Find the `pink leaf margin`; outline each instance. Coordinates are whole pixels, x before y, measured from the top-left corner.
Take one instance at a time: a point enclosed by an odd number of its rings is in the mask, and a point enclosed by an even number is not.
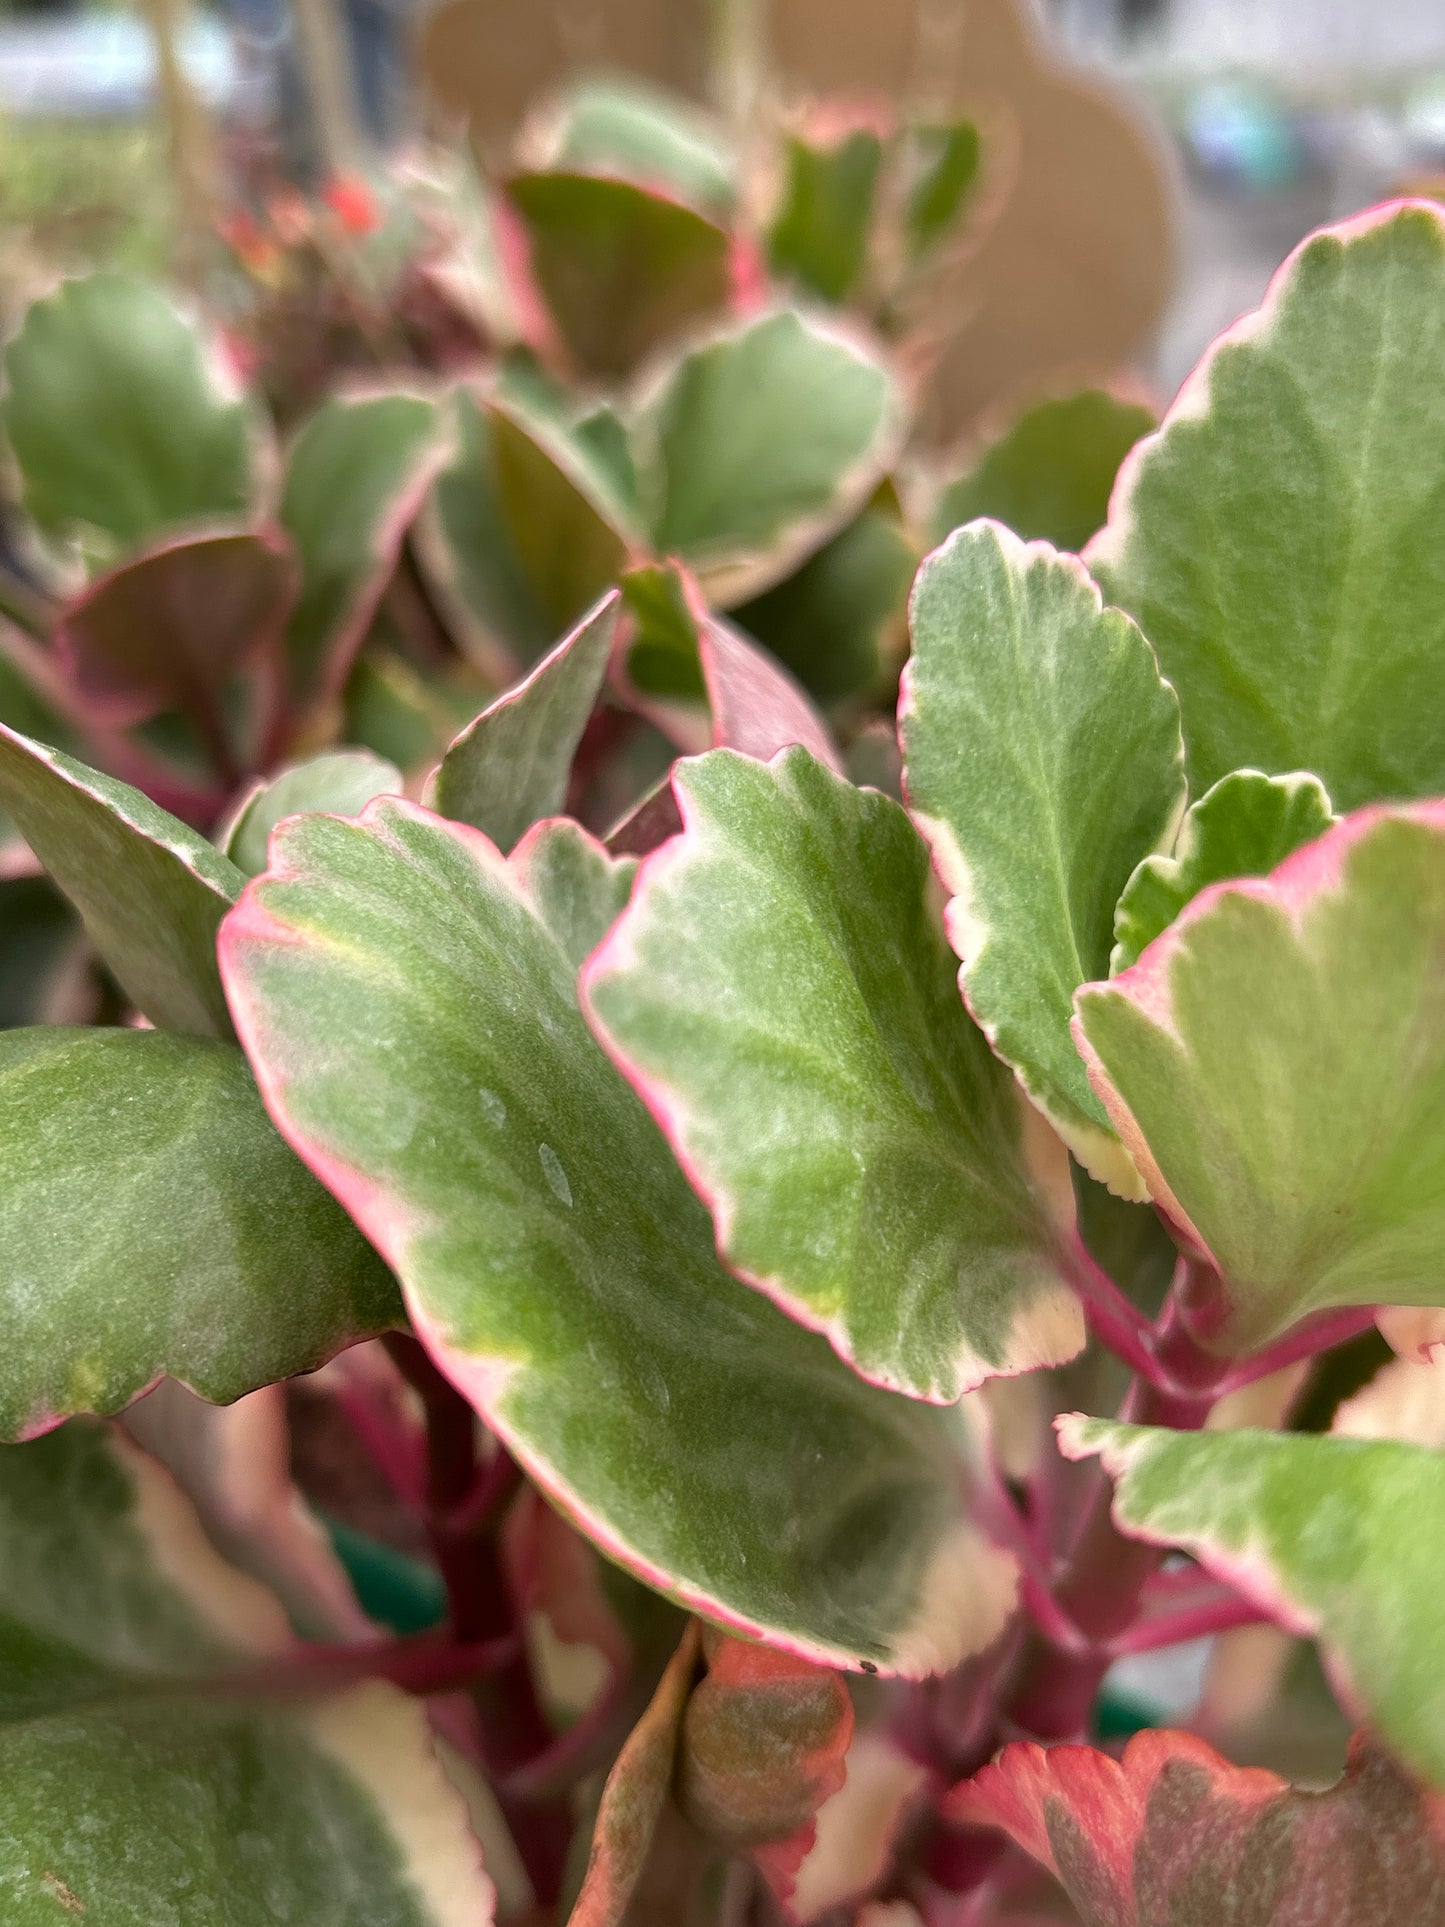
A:
[[[1119,996],[1134,1006],[1151,1024],[1184,1046],[1175,1021],[1171,978],[1175,959],[1187,945],[1192,928],[1226,898],[1250,899],[1280,910],[1299,931],[1318,900],[1341,887],[1350,853],[1385,822],[1419,822],[1445,839],[1445,798],[1410,804],[1371,804],[1344,817],[1318,839],[1289,855],[1268,877],[1221,881],[1202,890],[1143,952],[1136,963],[1112,979],[1085,984],[1076,992],[1071,1031],[1088,1075],[1119,1136],[1146,1181],[1151,1196],[1217,1271],[1217,1259],[1165,1177],[1133,1112],[1085,1032],[1084,1003]]]
[[[1116,565],[1133,530],[1133,497],[1142,473],[1156,447],[1176,422],[1205,418],[1211,406],[1214,365],[1222,351],[1269,336],[1279,322],[1291,283],[1303,256],[1326,241],[1345,247],[1368,236],[1409,212],[1424,216],[1435,226],[1441,250],[1445,253],[1445,207],[1421,197],[1398,197],[1377,204],[1346,219],[1309,233],[1273,272],[1259,307],[1239,318],[1213,340],[1179,390],[1156,429],[1142,438],[1127,454],[1114,480],[1106,525],[1084,548],[1083,559],[1087,567]]]
[[[421,1227],[416,1217],[388,1198],[381,1186],[311,1140],[289,1115],[288,1080],[266,1059],[264,1013],[247,984],[244,963],[249,951],[266,947],[310,948],[307,940],[279,921],[261,901],[260,890],[270,883],[300,880],[302,872],[288,849],[288,832],[302,817],[285,818],[272,832],[267,870],[251,880],[221,925],[217,946],[219,970],[235,1027],[272,1124],[298,1157],[336,1198],[397,1276],[414,1332],[435,1363],[564,1516],[607,1557],[677,1603],[733,1633],[826,1666],[860,1670],[858,1654],[789,1633],[742,1614],[636,1551],[507,1420],[505,1396],[524,1366],[505,1356],[473,1356],[458,1350],[404,1276],[408,1247]],[[560,820],[549,818],[533,826],[507,859],[482,832],[439,816],[402,798],[376,798],[357,818],[336,818],[384,835],[385,817],[396,815],[444,832],[464,847],[482,872],[523,898],[537,847]],[[938,1670],[923,1655],[868,1663],[879,1677],[927,1678]],[[583,831],[590,845],[605,856],[605,846]]]

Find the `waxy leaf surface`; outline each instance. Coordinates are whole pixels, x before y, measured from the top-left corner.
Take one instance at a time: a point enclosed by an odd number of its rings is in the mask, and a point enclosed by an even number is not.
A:
[[[1445,792],[1445,735],[1438,726],[1440,667],[1445,647],[1445,476],[1436,455],[1445,426],[1445,213],[1417,202],[1376,211],[1308,238],[1276,275],[1262,308],[1225,333],[1186,384],[1157,434],[1141,445],[1123,470],[1108,524],[1087,557],[1108,598],[1139,620],[1183,706],[1191,786],[1198,795],[1235,768],[1316,772],[1341,810],[1380,798],[1406,798]]]
[[[94,711],[120,727],[141,723],[166,708],[183,711],[205,732],[209,746],[225,742],[222,700],[229,684],[242,670],[254,667],[275,648],[295,598],[297,577],[288,545],[272,534],[236,530],[169,541],[124,563],[93,584],[61,614],[55,643],[72,670],[76,688]]]
[[[233,1046],[148,1031],[42,1028],[0,1033],[0,1138],[6,1180],[0,1198],[0,1437],[26,1436],[76,1412],[114,1413],[164,1372],[222,1402],[318,1365],[348,1342],[405,1321],[393,1281],[351,1223],[275,1134],[241,1055]]]
[[[992,1373],[1021,1371],[1070,1358],[1084,1343],[1081,1310],[1052,1262],[1050,1227],[1025,1167],[1018,1092],[957,999],[952,959],[931,907],[928,852],[899,805],[836,777],[799,749],[766,765],[722,751],[679,766],[673,780],[686,832],[648,860],[630,907],[583,975],[584,1006],[614,1058],[633,1081],[714,1213],[720,1250],[730,1264],[802,1322],[820,1330],[866,1378],[914,1396],[948,1403]]]
[[[339,815],[356,815],[376,796],[402,793],[403,777],[396,765],[362,748],[328,751],[286,769],[266,783],[257,786],[240,807],[224,838],[224,853],[247,877],[259,874],[266,866],[269,835],[278,823],[290,815],[320,812]]]
[[[1128,451],[1156,425],[1153,412],[1141,403],[1128,401],[1099,388],[1038,403],[1019,416],[1001,435],[977,453],[970,470],[943,488],[933,509],[934,540],[941,543],[952,529],[980,517],[994,517],[1026,540],[1043,539],[1062,551],[1077,552],[1105,523],[1116,475]]]
[[[619,910],[621,872],[572,824],[541,826],[506,863],[479,833],[384,799],[355,824],[322,817],[293,820],[273,838],[271,872],[254,882],[223,934],[223,963],[237,1021],[275,1121],[398,1271],[415,1325],[440,1363],[566,1512],[606,1552],[682,1602],[831,1662],[926,1673],[994,1635],[1012,1603],[1013,1563],[984,1544],[960,1508],[967,1472],[954,1417],[865,1387],[828,1349],[722,1270],[707,1217],[642,1106],[587,1031],[575,999],[576,969]]]
[[[1445,1529],[1445,1454],[1389,1441],[1239,1430],[1192,1434],[1072,1417],[1058,1421],[1061,1451],[1070,1459],[1099,1455],[1116,1485],[1113,1517],[1122,1531],[1151,1543],[1181,1547],[1297,1632],[1318,1637],[1333,1672],[1392,1749],[1429,1783],[1445,1790],[1445,1623],[1440,1612],[1439,1549]]]
[[[535,821],[560,813],[565,803],[573,758],[606,676],[617,616],[617,597],[613,594],[551,652],[523,682],[497,699],[452,742],[436,773],[433,803],[439,814],[481,830],[506,854]]]
[[[1329,797],[1317,778],[1302,773],[1270,778],[1257,771],[1240,770],[1224,778],[1186,811],[1171,854],[1146,857],[1127,885],[1115,911],[1115,944],[1109,964],[1113,976],[1137,962],[1142,951],[1176,919],[1182,909],[1208,885],[1226,880],[1267,875],[1297,849],[1321,836],[1335,821]]]
[[[698,210],[658,189],[606,174],[552,171],[514,176],[507,184],[507,196],[520,214],[529,240],[532,271],[567,347],[583,370],[602,377],[626,374],[649,351],[683,329],[726,306],[732,289],[731,238],[726,229]]]
[[[922,567],[912,596],[913,655],[906,669],[900,716],[906,795],[951,897],[947,922],[966,1003],[994,1046],[1085,1165],[1114,1189],[1137,1196],[1140,1188],[1068,1033],[1074,991],[1107,970],[1116,900],[1140,860],[1172,836],[1184,797],[1178,707],[1138,629],[1119,612],[1105,609],[1081,565],[1041,544],[1026,545],[999,524],[983,522],[958,530]]]
[[[637,429],[639,467],[656,550],[681,556],[699,575],[712,600],[725,604],[762,592],[843,525],[871,493],[891,459],[899,428],[899,405],[887,370],[858,341],[786,310],[743,323],[686,354],[668,371],[641,411]]]
[[[1440,1254],[1445,1231],[1445,1013],[1438,965],[1445,939],[1445,804],[1360,811],[1288,859],[1267,879],[1215,885],[1194,900],[1131,970],[1080,991],[1075,1032],[1100,1092],[1154,1199],[1212,1260],[1223,1284],[1199,1311],[1198,1335],[1215,1350],[1231,1352],[1257,1348],[1311,1311],[1343,1305],[1440,1305],[1445,1296]]]
[[[276,1599],[221,1561],[171,1478],[115,1432],[79,1421],[41,1441],[0,1452],[0,1897],[7,1921],[46,1923],[82,1916],[115,1927],[154,1927],[158,1921],[209,1917],[248,1927],[300,1919],[330,1927],[488,1927],[494,1899],[461,1803],[433,1755],[422,1707],[378,1683],[328,1697],[272,1702],[237,1691],[235,1675],[299,1655]],[[226,1693],[210,1697],[200,1683],[228,1681]]]
[[[62,282],[54,294],[33,304],[5,355],[4,427],[24,478],[27,507],[40,523],[61,533],[77,526],[97,529],[128,547],[188,523],[249,514],[253,495],[253,421],[235,383],[222,373],[214,348],[159,290],[111,273]]]
[[[1149,1731],[1131,1738],[1120,1761],[1087,1747],[1016,1743],[950,1798],[951,1816],[960,1822],[998,1826],[1059,1879],[1088,1927],[1393,1927],[1445,1917],[1445,1802],[1416,1788],[1385,1753],[1362,1739],[1355,1741],[1344,1777],[1327,1791],[1299,1790],[1268,1770],[1235,1767],[1193,1734]]]
[[[305,421],[289,451],[279,514],[299,557],[302,572],[301,595],[287,627],[286,648],[291,688],[297,701],[308,702],[337,694],[396,563],[401,543],[445,454],[436,403],[424,396],[399,393],[330,397]]]
[[[632,1898],[643,1873],[673,1780],[681,1721],[697,1667],[699,1650],[698,1623],[690,1622],[647,1707],[626,1740],[607,1777],[594,1826],[590,1854],[581,1890],[568,1918],[568,1927],[622,1927]]]
[[[0,800],[41,862],[81,914],[93,944],[139,1009],[159,1027],[227,1039],[233,1035],[215,960],[215,930],[245,881],[241,872],[210,843],[134,789],[0,725]]]

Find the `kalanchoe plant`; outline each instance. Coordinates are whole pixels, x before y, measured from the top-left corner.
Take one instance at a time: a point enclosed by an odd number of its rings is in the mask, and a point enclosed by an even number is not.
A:
[[[855,782],[803,693],[708,600],[709,582],[764,583],[824,501],[874,486],[887,379],[849,343],[786,312],[727,329],[581,436],[501,392],[472,407],[476,476],[533,477],[537,500],[630,514],[611,592],[450,745],[416,800],[302,766],[249,803],[220,850],[139,792],[11,729],[0,734],[0,792],[143,1022],[0,1034],[0,1770],[0,1888],[18,1919],[137,1923],[222,1904],[234,1920],[984,1927],[1073,1918],[1088,1927],[1348,1927],[1445,1920],[1444,1340],[1445,755],[1441,725],[1445,216],[1404,203],[1309,239],[1130,457],[1083,559],[983,518],[950,532],[918,570],[898,719],[906,803]],[[691,749],[603,843],[568,813],[611,686]],[[1207,1638],[1215,1645],[1200,1705],[1116,1751],[1121,1663]],[[828,361],[819,434],[787,469],[747,465],[750,391],[815,355]],[[1291,1652],[1304,1656],[1305,1723],[1280,1684]],[[517,587],[478,546],[488,593]],[[552,577],[525,581],[539,625]]]

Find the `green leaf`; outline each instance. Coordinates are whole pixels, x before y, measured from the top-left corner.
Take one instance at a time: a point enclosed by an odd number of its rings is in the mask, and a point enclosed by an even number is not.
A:
[[[614,593],[544,659],[526,680],[500,697],[453,741],[436,772],[433,802],[439,814],[483,831],[507,854],[534,822],[563,811],[573,759],[605,679],[617,618],[618,598]]]
[[[871,493],[892,459],[900,429],[900,405],[893,381],[883,364],[845,335],[790,310],[740,323],[682,357],[663,378],[641,412],[637,433],[641,481],[657,552],[678,555],[698,573],[711,600],[724,605],[753,596],[780,580],[849,520]]]
[[[912,178],[904,225],[909,252],[915,260],[932,252],[950,233],[967,207],[979,173],[982,154],[979,130],[970,120],[922,123],[909,128],[905,140]]]
[[[305,704],[336,696],[394,568],[406,531],[421,505],[445,454],[436,402],[424,396],[397,392],[330,396],[303,424],[289,450],[279,516],[296,549],[302,570],[301,596],[286,630],[286,650],[293,701]]]
[[[1068,1035],[1073,993],[1107,970],[1116,900],[1141,858],[1170,841],[1184,800],[1178,707],[1139,631],[1119,612],[1105,609],[1081,565],[1041,544],[1026,546],[999,524],[978,523],[958,531],[922,566],[912,599],[913,655],[907,667],[899,713],[907,796],[950,895],[948,924],[968,1008],[1033,1099],[1092,1174],[1129,1196],[1142,1193]]]
[[[948,1813],[959,1825],[996,1825],[1059,1879],[1088,1927],[1392,1927],[1393,1923],[1431,1920],[1445,1909],[1445,1804],[1415,1787],[1386,1754],[1362,1735],[1355,1741],[1343,1779],[1325,1791],[1293,1787],[1270,1771],[1236,1767],[1191,1733],[1149,1731],[1133,1736],[1119,1761],[1089,1747],[1015,1743],[949,1798]]]
[[[1374,211],[1307,240],[1276,276],[1262,309],[1223,335],[1185,387],[1156,436],[1142,446],[1123,474],[1110,522],[1088,557],[1108,596],[1140,621],[1183,705],[1191,787],[1198,794],[1236,768],[1315,771],[1343,811],[1374,800],[1445,792],[1445,735],[1437,725],[1440,664],[1445,647],[1445,482],[1438,459],[1445,403],[1445,213],[1422,202]]]
[[[776,274],[793,279],[802,289],[830,303],[841,304],[855,288],[866,267],[884,151],[884,139],[876,127],[861,125],[827,130],[834,135],[805,133],[788,135],[784,147],[785,182],[768,237],[771,265]]]
[[[1058,1421],[1061,1451],[1072,1459],[1098,1455],[1115,1483],[1114,1520],[1130,1536],[1183,1549],[1297,1633],[1318,1638],[1337,1677],[1390,1746],[1432,1785],[1445,1788],[1445,1623],[1440,1615],[1438,1551],[1445,1529],[1445,1455],[1396,1442],[1246,1431],[1187,1434],[1074,1416]]]
[[[359,814],[376,796],[402,793],[402,772],[392,763],[362,748],[324,752],[286,769],[267,783],[257,785],[241,804],[221,842],[226,855],[248,878],[266,869],[268,838],[277,824],[290,815],[321,812],[346,816]]]
[[[1445,1014],[1439,997],[1438,960],[1445,937],[1445,803],[1358,812],[1287,860],[1268,880],[1216,885],[1195,900],[1129,971],[1079,992],[1076,1035],[1098,1089],[1157,1202],[1216,1267],[1221,1282],[1197,1314],[1200,1339],[1222,1353],[1254,1350],[1312,1311],[1344,1305],[1439,1305],[1442,1295],[1439,1252],[1445,1233]]]
[[[24,479],[27,506],[38,522],[59,533],[76,526],[99,530],[127,547],[198,520],[249,515],[253,508],[255,420],[233,379],[222,371],[216,347],[155,288],[107,273],[62,282],[54,294],[31,305],[5,356],[4,426]]]
[[[727,230],[702,213],[663,192],[616,176],[560,171],[513,175],[506,194],[522,218],[529,242],[532,271],[567,347],[583,370],[602,377],[626,374],[648,353],[689,326],[726,307],[732,291],[732,242]]]
[[[139,1009],[159,1027],[227,1039],[233,1034],[215,959],[215,935],[221,919],[244,884],[242,873],[199,834],[149,801],[142,793],[0,725],[0,800],[41,862],[80,913],[93,944]]]
[[[239,1051],[210,1041],[137,1031],[35,1029],[0,1032],[0,1130],[6,1184],[0,1200],[0,1437],[31,1436],[75,1412],[116,1412],[165,1372],[209,1399],[226,1403],[261,1385],[313,1369],[346,1344],[404,1322],[393,1281],[343,1213],[275,1135]]]
[[[474,654],[504,680],[517,664],[535,662],[614,583],[632,545],[627,516],[604,458],[575,442],[571,450],[514,406],[459,390],[455,398],[458,433],[457,454],[439,476],[419,528],[423,557],[440,599]]]
[[[615,173],[644,185],[661,186],[718,218],[731,214],[737,195],[737,160],[719,127],[692,103],[632,79],[585,79],[570,87],[548,124],[532,131],[531,143],[540,149],[539,164],[561,168]]]
[[[680,1727],[699,1658],[699,1627],[695,1620],[689,1624],[648,1705],[625,1742],[608,1775],[593,1830],[589,1857],[583,1884],[568,1918],[568,1927],[623,1927],[631,1899],[644,1872],[655,1833],[667,1802],[674,1772]]]
[[[1116,475],[1128,451],[1156,425],[1151,409],[1098,388],[1066,397],[1046,400],[1027,409],[999,436],[976,453],[969,471],[943,488],[932,512],[932,540],[941,543],[952,529],[983,515],[1003,522],[1026,540],[1043,539],[1063,551],[1076,552],[1105,524]]]
[[[422,1706],[383,1684],[289,1702],[239,1697],[234,1676],[299,1654],[275,1598],[221,1561],[171,1479],[116,1432],[81,1422],[0,1455],[0,1889],[10,1919],[41,1924],[81,1915],[114,1927],[153,1927],[158,1920],[222,1918],[236,1927],[266,1927],[283,1918],[369,1927],[487,1927],[494,1900],[460,1802],[433,1754]],[[213,1697],[200,1686],[230,1682]]]
[[[540,827],[506,864],[480,835],[387,799],[358,824],[312,816],[281,827],[269,875],[254,882],[222,935],[229,990],[272,1115],[400,1274],[414,1324],[441,1363],[561,1509],[610,1555],[662,1590],[725,1621],[836,1663],[927,1673],[997,1635],[1012,1599],[1012,1561],[985,1544],[959,1507],[962,1432],[955,1417],[866,1387],[828,1349],[722,1270],[708,1219],[640,1103],[591,1039],[575,1002],[576,959],[605,890],[608,860],[573,824]],[[559,839],[598,874],[595,892],[543,890]]]
[[[879,673],[883,644],[895,630],[901,641],[906,621],[906,598],[918,562],[915,548],[896,518],[870,508],[813,555],[789,578],[732,612],[737,625],[766,645],[821,702],[840,701],[866,688]]]
[[[949,1403],[993,1373],[1014,1373],[1073,1357],[1085,1340],[1080,1308],[1055,1266],[1045,1209],[1026,1173],[1017,1090],[958,1001],[952,960],[932,907],[927,850],[897,803],[849,785],[795,748],[767,766],[723,751],[678,766],[673,778],[686,832],[648,861],[631,906],[583,973],[582,1000],[595,1029],[650,1108],[716,1219],[719,1249],[732,1267],[801,1322],[820,1331],[869,1380],[914,1397]]]
[[[1208,885],[1230,879],[1268,875],[1286,856],[1322,835],[1335,820],[1329,797],[1317,779],[1302,772],[1272,779],[1256,771],[1238,771],[1222,779],[1185,813],[1171,856],[1147,857],[1130,879],[1115,911],[1115,945],[1109,962],[1112,976],[1136,963],[1143,950],[1174,921],[1182,909]]]
[[[288,545],[275,532],[231,531],[166,541],[129,560],[96,581],[61,613],[54,640],[81,696],[94,712],[113,725],[130,728],[166,710],[180,710],[198,726],[224,771],[234,757],[227,740],[226,697],[231,684],[244,671],[271,665],[297,594],[296,568]]]

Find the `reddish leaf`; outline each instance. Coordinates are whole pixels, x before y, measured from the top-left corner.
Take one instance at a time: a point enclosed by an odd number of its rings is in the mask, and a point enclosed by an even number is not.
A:
[[[586,1877],[568,1920],[568,1927],[620,1927],[645,1865],[669,1792],[682,1717],[697,1661],[699,1622],[691,1621],[647,1708],[622,1749],[607,1779],[595,1824]]]
[[[791,1896],[800,1867],[815,1842],[817,1809],[843,1786],[854,1720],[851,1700],[841,1675],[796,1656],[720,1635],[710,1649],[708,1673],[687,1703],[678,1768],[677,1795],[684,1814],[707,1836],[727,1848],[748,1850],[776,1893],[785,1901]]]
[[[96,714],[112,726],[131,727],[171,708],[185,712],[208,735],[220,730],[220,701],[229,682],[277,648],[298,591],[298,570],[289,543],[279,531],[232,530],[165,541],[106,574],[81,593],[62,614],[55,640],[82,697]]]
[[[1236,1768],[1191,1734],[1147,1731],[1132,1738],[1120,1762],[1088,1747],[1017,1744],[950,1796],[948,1811],[953,1820],[999,1826],[1061,1881],[1088,1927],[1414,1927],[1445,1920],[1445,1796],[1423,1793],[1365,1735],[1357,1736],[1344,1777],[1325,1793],[1298,1790],[1269,1771]]]

